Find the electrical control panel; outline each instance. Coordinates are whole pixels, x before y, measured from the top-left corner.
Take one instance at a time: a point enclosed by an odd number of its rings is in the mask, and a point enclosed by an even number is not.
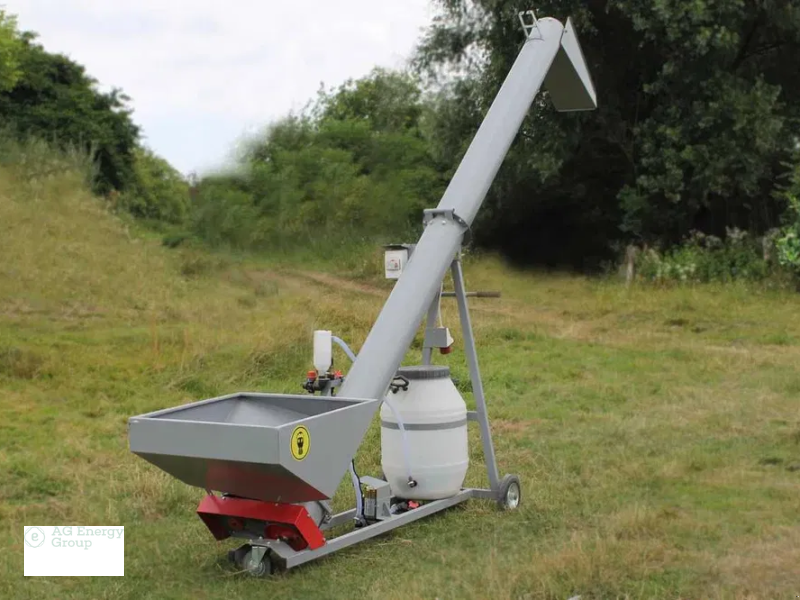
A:
[[[410,244],[394,244],[385,246],[385,253],[384,262],[386,279],[393,280],[399,280],[410,258],[414,245]]]

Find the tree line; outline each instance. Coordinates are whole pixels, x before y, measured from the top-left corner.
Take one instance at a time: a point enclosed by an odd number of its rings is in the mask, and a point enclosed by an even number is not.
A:
[[[633,243],[666,254],[702,238],[740,244],[744,233],[751,241],[748,252],[756,253],[756,239],[775,239],[783,258],[799,252],[800,132],[800,5],[791,0],[693,0],[551,0],[536,3],[539,14],[574,19],[598,94],[599,110],[585,114],[556,114],[544,93],[535,101],[475,223],[475,242],[524,263],[593,270],[620,256],[623,248]],[[81,67],[36,47],[29,35],[17,35],[23,49],[0,72],[0,114],[14,118],[19,129],[93,146],[101,165],[97,191],[116,189],[128,194],[127,208],[139,216],[176,223],[207,243],[252,249],[288,248],[332,239],[404,240],[419,230],[422,208],[435,206],[524,41],[516,13],[529,7],[513,0],[433,0],[439,12],[425,33],[407,71],[376,70],[362,78],[320,92],[304,110],[269,125],[241,150],[235,169],[203,177],[184,198],[169,166],[138,149],[136,130],[121,93],[98,94]],[[136,164],[159,164],[147,176],[135,173]],[[175,182],[154,193],[142,193],[155,182]],[[33,98],[43,104],[37,111],[19,110]],[[8,55],[0,33],[1,56]]]
[[[117,204],[137,217],[178,223],[184,221],[189,212],[188,182],[166,161],[141,144],[141,131],[134,121],[128,98],[119,88],[103,93],[83,66],[61,54],[47,52],[37,41],[36,33],[20,30],[14,17],[0,9],[0,142],[36,139],[49,143],[55,149],[78,151],[87,154],[94,164],[92,184],[95,193],[114,199]]]

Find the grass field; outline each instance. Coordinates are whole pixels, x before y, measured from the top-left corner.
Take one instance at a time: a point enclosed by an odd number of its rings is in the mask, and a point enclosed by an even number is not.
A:
[[[389,284],[378,277],[379,256],[289,265],[266,258],[234,258],[190,249],[168,250],[145,235],[128,230],[81,191],[75,178],[62,176],[32,188],[0,170],[0,598],[273,598],[480,599],[597,598],[796,598],[800,586],[800,296],[734,287],[626,288],[615,282],[513,271],[491,257],[467,261],[466,272],[469,287],[502,290],[504,298],[471,303],[500,469],[523,477],[523,505],[514,513],[499,513],[491,503],[476,501],[270,580],[255,580],[232,572],[223,557],[232,544],[215,542],[193,512],[203,492],[176,482],[127,451],[126,423],[129,416],[239,390],[298,392],[311,358],[311,331],[328,327],[358,348],[388,294]],[[127,575],[123,578],[23,578],[22,524],[125,525]],[[379,473],[379,429],[374,422],[357,461],[362,473]],[[473,431],[470,484],[484,484],[478,431]],[[459,350],[448,358],[457,379],[468,379]],[[352,502],[352,492],[344,481],[335,500],[340,509]],[[455,304],[445,305],[446,322],[457,327]]]

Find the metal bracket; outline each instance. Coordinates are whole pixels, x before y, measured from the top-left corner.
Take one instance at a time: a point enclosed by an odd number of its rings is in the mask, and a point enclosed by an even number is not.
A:
[[[400,390],[407,391],[410,383],[408,379],[402,376],[396,376],[392,381],[390,385],[391,392],[396,395]]]
[[[538,34],[538,39],[543,39],[541,31],[539,28],[538,20],[533,10],[526,11],[522,11],[518,13],[519,19],[527,39],[530,39],[535,30]],[[530,17],[530,19],[526,21],[526,17]]]
[[[441,216],[451,220],[460,225],[464,230],[464,237],[461,245],[468,245],[472,240],[472,234],[470,225],[452,209],[442,209],[436,208],[434,209],[425,209],[423,212],[423,223],[426,226],[437,217]]]

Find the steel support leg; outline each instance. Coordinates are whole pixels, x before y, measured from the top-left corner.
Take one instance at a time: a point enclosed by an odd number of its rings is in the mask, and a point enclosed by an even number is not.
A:
[[[499,476],[489,423],[488,415],[471,322],[468,307],[462,267],[460,258],[456,258],[453,262],[451,268],[458,305],[465,347],[465,351],[469,367],[473,392],[476,402],[477,420],[479,424],[483,449],[491,490],[496,493],[499,489]]]
[[[436,322],[439,315],[441,289],[434,297],[432,301],[427,314],[426,327],[422,335],[426,336],[427,330],[436,327]],[[426,347],[424,341],[425,337],[423,337],[423,348],[422,365],[428,365],[432,364],[432,358],[433,348]]]

